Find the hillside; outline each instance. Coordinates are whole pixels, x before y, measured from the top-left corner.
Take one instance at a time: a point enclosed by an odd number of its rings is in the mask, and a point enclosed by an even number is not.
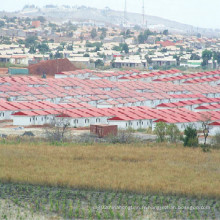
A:
[[[66,21],[79,22],[89,22],[98,24],[103,25],[121,25],[124,21],[124,12],[112,10],[108,8],[104,9],[99,9],[88,7],[83,6],[79,7],[58,7],[54,7],[32,8],[26,8],[18,12],[16,16],[28,16],[33,17],[40,16],[44,16],[50,21],[57,22],[61,23]],[[209,34],[214,33],[214,31],[209,29],[193,27],[192,25],[184,24],[174,21],[154,16],[146,15],[146,18],[148,27],[152,28],[156,30],[160,30],[169,29],[170,31],[184,33],[192,32],[192,31]],[[134,13],[127,13],[127,23],[132,26],[142,24],[142,14]]]

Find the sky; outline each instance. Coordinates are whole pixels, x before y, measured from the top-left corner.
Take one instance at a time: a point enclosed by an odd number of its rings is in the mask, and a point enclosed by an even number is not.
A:
[[[220,12],[219,14],[220,6],[220,0],[144,0],[145,4],[145,14],[150,15],[157,16],[184,23],[193,25],[197,27],[214,28],[220,28]],[[103,8],[108,7],[115,10],[124,10],[124,5],[125,0],[0,0],[1,6],[0,10],[11,11],[21,10],[25,4],[34,4],[37,6],[41,7],[47,4],[60,5],[68,5],[72,6],[76,5],[80,6],[82,5],[99,8]],[[142,13],[142,0],[127,0],[127,11],[131,12],[135,12]]]

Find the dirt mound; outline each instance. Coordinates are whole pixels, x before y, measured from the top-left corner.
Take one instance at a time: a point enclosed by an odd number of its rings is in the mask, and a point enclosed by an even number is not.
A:
[[[69,60],[65,58],[66,59],[59,59],[53,60],[43,61],[39,63],[31,65],[28,67],[29,71],[30,74],[34,75],[38,75],[42,76],[45,72],[46,75],[54,76],[55,74],[56,73],[64,71],[73,71],[77,69]]]

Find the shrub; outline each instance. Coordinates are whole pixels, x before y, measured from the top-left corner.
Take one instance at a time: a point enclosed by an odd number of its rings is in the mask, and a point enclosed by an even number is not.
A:
[[[166,123],[162,122],[160,122],[156,124],[155,131],[154,131],[157,136],[157,140],[160,142],[166,141],[165,140],[165,138],[167,126]]]
[[[213,138],[213,142],[212,145],[213,143],[213,148],[218,149],[220,149],[220,132],[216,134]]]
[[[169,141],[173,143],[176,143],[179,139],[180,141],[180,136],[181,136],[180,132],[178,128],[175,124],[169,124],[171,125],[167,125],[167,134],[169,137]]]
[[[197,130],[191,126],[188,126],[184,131],[185,136],[184,141],[184,146],[193,147],[199,146],[198,145],[198,143]]]
[[[119,130],[117,135],[111,135],[107,137],[107,142],[115,144],[119,143],[122,144],[126,144],[133,143],[137,141],[138,141],[130,131],[126,130]]]

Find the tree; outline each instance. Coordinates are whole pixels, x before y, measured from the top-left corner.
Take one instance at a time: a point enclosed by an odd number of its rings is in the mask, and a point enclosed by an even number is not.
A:
[[[81,33],[79,38],[80,38],[81,41],[85,40],[84,39],[84,35],[85,34]]]
[[[84,54],[83,57],[90,57],[90,55],[88,54]]]
[[[163,35],[168,35],[169,33],[169,31],[167,29],[163,31]]]
[[[145,59],[146,59],[148,64],[151,65],[153,62],[151,58],[147,55],[145,55]]]
[[[104,62],[101,60],[99,59],[95,61],[95,65],[96,69],[97,67],[101,67],[104,66]]]
[[[0,21],[0,27],[3,27],[5,24],[5,22],[1,20]]]
[[[180,132],[178,128],[175,124],[170,124],[168,125],[167,126],[167,134],[169,137],[170,142],[175,143],[179,140],[180,140]]]
[[[129,53],[129,49],[128,44],[125,43],[121,45],[121,51],[124,51],[127,55]]]
[[[198,141],[197,130],[191,126],[188,126],[184,131],[185,136],[184,141],[184,146],[194,147],[198,146]]]
[[[106,36],[107,29],[105,28],[101,28],[102,34],[101,32],[100,39],[103,40]]]
[[[48,140],[53,142],[55,141],[62,142],[66,140],[67,138],[68,132],[70,132],[69,128],[70,126],[70,118],[65,116],[65,114],[60,114],[64,116],[63,117],[55,118],[51,120],[47,127],[45,127],[45,135]]]
[[[30,48],[32,46],[36,46],[38,38],[35,36],[29,36],[31,37],[27,37],[25,40],[25,46],[26,48]]]
[[[38,20],[42,23],[45,23],[46,21],[45,17],[41,16],[38,16],[37,19]]]
[[[164,142],[165,140],[166,131],[167,127],[166,123],[162,122],[157,122],[159,123],[156,123],[155,131],[154,131],[157,136],[158,141],[160,142]]]
[[[30,55],[31,54],[35,54],[36,52],[36,47],[35,46],[31,46],[29,50]]]
[[[176,58],[177,64],[178,67],[180,64],[180,55],[175,54],[173,57],[175,60]]]
[[[62,59],[63,57],[63,53],[61,53],[57,50],[54,56],[55,59]]]
[[[96,38],[97,36],[97,32],[95,28],[93,28],[91,32],[91,35],[92,39]]]
[[[210,128],[209,124],[211,123],[211,115],[207,114],[203,114],[201,120],[202,124],[202,128],[204,137],[204,145],[206,145],[208,136],[209,136],[209,132]]]
[[[214,50],[213,55],[213,60],[217,60],[217,63],[220,64],[220,52],[215,52]]]
[[[200,56],[194,53],[193,52],[190,58],[190,60],[200,60],[202,58]]]
[[[47,44],[43,43],[41,45],[40,43],[37,47],[37,48],[41,54],[45,54],[45,53],[49,52],[49,48]]]
[[[203,67],[208,66],[208,62],[212,57],[212,51],[208,50],[206,50],[202,52],[202,60],[203,58],[202,66],[205,66]]]
[[[67,46],[67,50],[72,51],[73,49],[73,45],[71,44]]]

